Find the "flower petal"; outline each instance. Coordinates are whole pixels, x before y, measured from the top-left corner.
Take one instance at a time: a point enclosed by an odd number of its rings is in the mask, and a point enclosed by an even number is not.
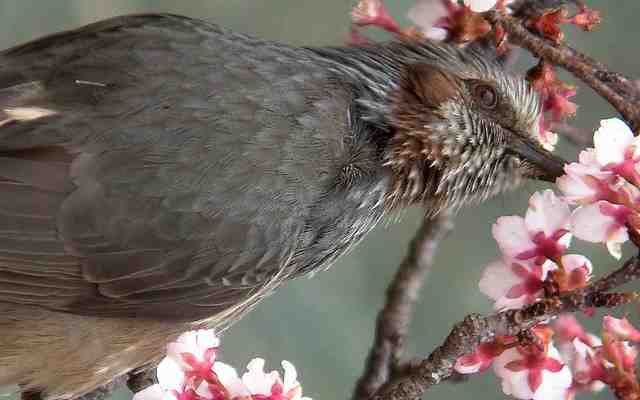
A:
[[[269,396],[271,393],[271,389],[276,382],[279,381],[279,374],[275,371],[266,374],[264,371],[265,360],[260,358],[252,359],[247,366],[247,372],[241,377],[244,384],[253,395],[262,395]]]
[[[491,9],[496,6],[497,0],[464,0],[464,4],[469,7],[472,11],[477,12],[483,12],[487,11]]]
[[[297,372],[293,364],[285,360],[281,362],[284,372],[283,383],[284,391],[287,392],[292,389],[300,385],[297,379]]]
[[[222,385],[226,388],[232,398],[241,398],[252,395],[250,391],[245,385],[238,375],[236,369],[229,365],[221,362],[216,362],[213,366],[213,371]]]
[[[502,260],[496,260],[485,267],[481,278],[479,284],[480,291],[491,298],[496,300],[506,295],[510,288],[521,282],[520,278],[514,274],[508,264]]]
[[[636,329],[629,321],[627,318],[618,319],[608,315],[603,318],[603,326],[604,330],[613,335],[619,340],[625,341],[629,341],[640,342],[640,330]]]
[[[627,125],[621,120],[617,118],[612,118],[601,121],[600,128],[594,133],[594,142],[596,159],[601,166],[620,163],[624,160],[627,148],[633,143],[634,135]]]
[[[132,400],[163,400],[164,396],[165,396],[165,392],[159,384],[155,384],[146,388],[141,391],[134,394]]]
[[[442,1],[426,0],[417,0],[409,10],[407,16],[410,21],[429,37],[431,37],[429,34],[434,27],[435,23],[442,18],[447,16],[447,10]],[[444,31],[444,38],[446,38],[447,31],[438,27],[438,31]]]
[[[170,357],[165,357],[158,365],[156,371],[158,382],[164,390],[177,390],[182,388],[186,379],[184,371],[181,365],[176,362],[174,358]]]
[[[609,250],[612,255],[617,258],[621,257],[620,250],[620,244],[628,240],[628,234],[625,225],[626,216],[629,212],[627,208],[619,205],[615,205],[605,201],[599,201],[591,205],[580,207],[573,212],[572,217],[572,230],[576,237],[586,241],[597,243],[599,242],[606,243]]]
[[[569,228],[571,212],[567,203],[560,198],[556,196],[552,190],[546,190],[542,192],[537,192],[532,195],[529,201],[529,207],[525,216],[525,224],[528,231],[535,234],[541,231],[548,237],[553,236],[557,231]]]
[[[501,251],[507,258],[516,259],[519,255],[536,247],[531,238],[524,219],[518,216],[504,216],[499,218],[492,227],[492,233]]]

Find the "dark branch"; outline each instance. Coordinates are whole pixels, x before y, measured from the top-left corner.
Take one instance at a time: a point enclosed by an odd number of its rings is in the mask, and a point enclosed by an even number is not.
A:
[[[425,220],[410,244],[408,253],[387,290],[385,306],[378,315],[376,326],[374,342],[366,362],[364,374],[357,382],[353,397],[354,400],[365,400],[370,398],[394,373],[399,368],[404,348],[404,342],[418,293],[426,277],[433,265],[437,248],[441,240],[452,230],[453,226],[449,215],[442,214],[432,219]]]
[[[610,71],[606,66],[581,53],[567,45],[551,43],[534,34],[525,27],[520,19],[510,16],[498,11],[489,11],[484,15],[492,24],[502,26],[507,33],[510,42],[527,49],[533,54],[565,69],[587,84],[610,103],[621,115],[634,130],[640,129],[640,92],[635,82],[619,73]]]
[[[581,129],[566,123],[553,123],[550,130],[554,132],[559,134],[575,145],[581,148],[591,146],[593,146],[592,133]]]

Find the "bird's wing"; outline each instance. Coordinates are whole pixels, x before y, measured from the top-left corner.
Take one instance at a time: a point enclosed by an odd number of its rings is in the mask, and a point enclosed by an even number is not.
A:
[[[313,83],[313,72],[295,61],[295,49],[226,32],[208,24],[179,17],[150,15],[116,18],[0,52],[0,301],[30,304],[82,314],[197,319],[219,312],[258,292],[284,266],[301,237],[309,206],[321,195],[340,148],[339,137],[331,141],[316,134],[324,127],[337,126],[334,118],[347,110],[324,100],[329,95]]]

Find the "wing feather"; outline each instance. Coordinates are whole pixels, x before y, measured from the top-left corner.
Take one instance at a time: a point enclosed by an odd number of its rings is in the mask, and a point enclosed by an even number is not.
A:
[[[317,100],[336,95],[309,77],[324,79],[324,74],[299,60],[299,50],[225,31],[211,24],[179,17],[154,15],[122,17],[38,40],[0,53],[0,255],[0,301],[17,302],[88,315],[139,316],[193,320],[210,316],[255,296],[281,271],[300,242],[310,207],[331,184],[331,173],[343,155],[337,153],[345,121],[334,122],[336,112]],[[329,145],[320,133],[320,128],[335,127],[336,139]],[[313,154],[304,154],[303,149],[314,149]]]

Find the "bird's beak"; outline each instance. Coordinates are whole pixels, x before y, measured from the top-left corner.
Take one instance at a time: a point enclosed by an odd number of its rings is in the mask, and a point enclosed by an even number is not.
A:
[[[520,134],[514,134],[510,144],[511,150],[535,168],[531,178],[554,183],[556,179],[564,174],[563,168],[566,161],[541,147],[542,146],[532,140],[529,135]]]

